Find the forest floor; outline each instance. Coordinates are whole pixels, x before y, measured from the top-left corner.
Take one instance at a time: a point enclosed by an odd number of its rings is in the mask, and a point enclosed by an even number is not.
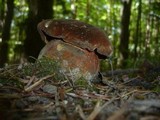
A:
[[[26,64],[15,65],[11,65],[0,69],[0,119],[3,120],[160,120],[160,68],[155,68],[145,73],[139,69],[117,70],[111,72],[103,73],[103,78],[102,83],[88,83],[82,79],[75,83],[71,80],[67,79],[66,75],[56,75],[55,72],[56,67],[52,69],[50,64],[48,65],[41,63],[24,63]],[[57,66],[53,62],[52,66]]]

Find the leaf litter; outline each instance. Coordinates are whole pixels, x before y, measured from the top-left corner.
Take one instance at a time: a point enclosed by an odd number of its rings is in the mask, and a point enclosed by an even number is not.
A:
[[[123,70],[114,71],[109,75],[110,70],[108,73],[103,73],[103,79],[101,83],[93,83],[89,84],[83,77],[75,81],[66,76],[65,74],[60,72],[60,67],[58,61],[51,61],[45,58],[33,63],[28,63],[17,65],[13,65],[0,69],[0,119],[15,119],[28,120],[33,119],[56,120],[121,120],[153,120],[160,120],[160,89],[159,74],[148,81],[149,77],[145,77],[140,75],[141,74],[139,70],[131,70],[127,73]]]

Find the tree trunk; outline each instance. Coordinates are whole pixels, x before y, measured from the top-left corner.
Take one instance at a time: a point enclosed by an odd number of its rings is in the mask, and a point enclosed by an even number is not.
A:
[[[86,9],[86,22],[89,22],[90,14],[91,10],[90,12],[90,2],[92,1],[88,0],[87,0]]]
[[[135,58],[135,61],[138,56],[137,52],[137,48],[139,41],[140,35],[139,30],[140,32],[141,17],[141,9],[142,5],[140,4],[142,4],[142,0],[139,0],[138,13],[136,25],[136,31],[134,43],[135,47],[134,45],[134,60]]]
[[[4,23],[4,15],[5,15],[5,9],[4,9],[5,8],[5,0],[1,0],[0,3],[2,5],[0,6],[0,33],[2,33],[3,23]],[[1,36],[0,37],[1,38]],[[1,34],[0,34],[1,35]]]
[[[2,32],[2,41],[0,47],[0,67],[3,67],[8,60],[8,55],[9,45],[8,43],[10,38],[10,34],[11,24],[13,16],[14,6],[14,0],[7,0],[7,10],[5,18],[4,22],[5,21]]]
[[[145,48],[145,58],[149,57],[150,53],[149,55],[150,51],[150,47],[151,35],[151,31],[152,27],[151,29],[152,18],[149,14],[147,20],[146,33],[145,46],[144,44]]]
[[[37,58],[38,55],[40,51],[44,45],[43,41],[41,39],[39,34],[37,30],[37,24],[44,19],[51,19],[53,15],[53,8],[52,10],[53,4],[53,0],[29,0],[28,4],[29,6],[29,10],[28,19],[26,21],[27,26],[26,27],[26,38],[24,42],[24,46],[25,54],[28,60],[30,61],[34,61],[34,59],[28,59],[29,56],[31,56],[35,58]]]
[[[160,18],[158,19],[159,18],[156,19],[155,28],[156,26],[155,31],[155,55],[158,53],[160,53],[160,48],[159,47],[160,43],[159,39],[160,37],[159,32],[160,34],[160,27],[156,27],[159,26],[160,26],[160,20],[159,22]]]
[[[131,10],[131,6],[132,0],[127,0],[129,1],[124,1],[123,4],[123,11],[121,21],[121,29],[120,44],[120,51],[122,55],[122,59],[123,59],[122,65],[126,66],[126,60],[128,59],[129,53],[129,48],[128,50],[129,42],[129,26],[130,18]]]

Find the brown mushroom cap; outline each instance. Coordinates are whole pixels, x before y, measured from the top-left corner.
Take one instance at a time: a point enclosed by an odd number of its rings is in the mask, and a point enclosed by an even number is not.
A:
[[[80,21],[74,20],[44,20],[38,24],[38,30],[41,36],[42,40],[44,40],[46,43],[51,40],[56,39],[60,39],[63,41],[78,47],[89,50],[90,51],[95,51],[99,55],[105,57],[105,58],[110,56],[112,52],[112,46],[104,32],[98,28]]]

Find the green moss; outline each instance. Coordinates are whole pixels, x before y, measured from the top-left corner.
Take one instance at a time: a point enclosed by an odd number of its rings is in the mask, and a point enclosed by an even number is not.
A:
[[[154,92],[158,92],[159,94],[160,90],[160,86],[158,85],[154,87],[153,90]]]
[[[80,78],[73,83],[75,84],[73,85],[78,86],[76,85],[86,87],[87,86],[89,81],[88,81],[83,77]]]
[[[34,63],[30,63],[23,68],[23,70],[22,70],[24,75],[28,76],[32,76],[34,75],[39,78],[52,74],[54,74],[55,72],[54,79],[57,80],[61,80],[65,79],[65,76],[61,73],[60,72],[60,63],[57,61],[55,61],[51,59],[44,57],[42,57],[42,58],[38,60]]]

